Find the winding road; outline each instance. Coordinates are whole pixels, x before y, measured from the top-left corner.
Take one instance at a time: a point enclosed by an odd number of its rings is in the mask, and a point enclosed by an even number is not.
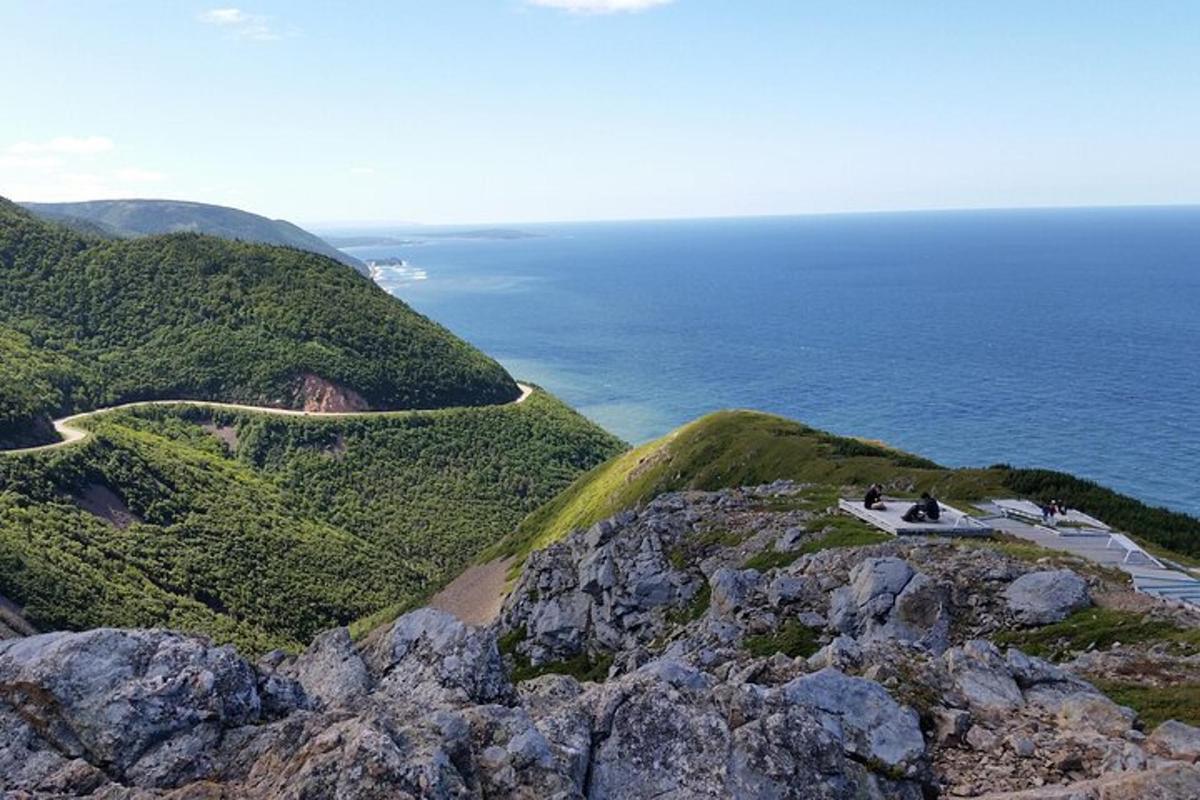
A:
[[[81,423],[92,417],[122,410],[154,406],[188,406],[284,416],[319,418],[342,418],[351,417],[394,416],[447,410],[466,407],[451,407],[439,409],[411,409],[349,412],[319,412],[197,400],[153,400],[132,402],[76,414],[53,421],[53,427],[62,437],[60,441],[32,447],[0,450],[2,455],[20,455],[52,450],[85,440],[92,435],[87,429],[79,427]],[[492,408],[521,404],[534,393],[533,387],[517,382],[521,392],[518,398],[500,406],[478,406],[469,408]]]

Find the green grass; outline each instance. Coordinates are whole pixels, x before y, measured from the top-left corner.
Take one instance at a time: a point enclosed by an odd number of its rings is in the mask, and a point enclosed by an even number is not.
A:
[[[1171,718],[1190,725],[1200,725],[1200,684],[1189,683],[1170,686],[1149,686],[1142,684],[1111,680],[1099,680],[1092,683],[1116,703],[1133,708],[1148,730]]]
[[[1119,642],[1124,644],[1165,643],[1182,653],[1191,654],[1200,652],[1200,629],[1182,628],[1168,621],[1149,619],[1138,613],[1102,608],[1080,610],[1061,622],[1034,629],[1004,631],[994,637],[997,644],[1012,645],[1031,655],[1058,660],[1076,652],[1092,649],[1104,650]]]
[[[518,628],[500,636],[497,642],[500,653],[511,658],[513,665],[510,675],[512,682],[517,683],[549,674],[558,674],[569,675],[582,682],[603,682],[606,678],[613,662],[613,655],[604,654],[594,658],[582,653],[570,658],[533,666],[526,657],[519,653],[517,647],[528,637],[525,628]]]
[[[1001,489],[1000,475],[984,470],[947,471],[924,459],[876,445],[834,436],[778,416],[748,411],[721,411],[699,419],[666,436],[624,453],[586,473],[558,497],[523,520],[515,533],[484,554],[483,559],[505,556],[523,557],[529,553],[621,510],[643,504],[665,492],[689,489],[707,490],[768,483],[780,478],[820,487],[800,498],[776,498],[763,501],[768,510],[823,510],[836,501],[837,487],[903,480],[918,492],[928,490],[945,497],[982,497]]]
[[[743,562],[741,569],[753,569],[763,572],[772,569],[782,568],[790,565],[802,555],[801,551],[797,550],[781,551],[768,549],[754,555]]]
[[[840,513],[819,518],[811,523],[809,528],[826,531],[802,543],[796,552],[800,555],[814,553],[827,549],[866,546],[892,541],[895,537],[877,530],[856,518]]]
[[[743,644],[746,651],[753,657],[767,657],[780,653],[791,658],[800,657],[807,657],[818,651],[819,645],[814,631],[795,620],[788,620],[773,633],[749,636],[745,637]]]

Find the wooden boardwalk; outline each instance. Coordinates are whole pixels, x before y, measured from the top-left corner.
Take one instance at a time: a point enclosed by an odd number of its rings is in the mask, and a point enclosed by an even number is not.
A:
[[[1200,609],[1200,580],[1189,572],[1154,557],[1123,534],[1112,530],[1100,523],[1101,527],[1073,527],[1051,528],[1029,520],[1005,515],[1003,508],[993,502],[979,504],[979,508],[989,515],[985,520],[998,532],[1009,534],[1045,547],[1083,557],[1103,565],[1119,569],[1131,575],[1136,590],[1163,599]]]

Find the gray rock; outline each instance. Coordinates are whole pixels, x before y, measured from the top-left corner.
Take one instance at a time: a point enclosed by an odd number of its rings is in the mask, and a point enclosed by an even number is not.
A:
[[[850,636],[840,635],[809,657],[807,662],[810,669],[817,670],[827,667],[832,667],[842,671],[858,668],[863,662],[863,652],[858,642]]]
[[[802,598],[812,589],[812,582],[804,577],[785,574],[779,574],[770,583],[767,590],[767,597],[770,604],[776,608],[793,603]]]
[[[432,709],[449,704],[507,702],[514,696],[493,632],[468,626],[449,613],[428,608],[423,608],[400,616],[372,651],[375,671],[381,676],[377,683],[377,692],[399,701]]]
[[[801,541],[808,533],[803,529],[796,527],[790,527],[776,539],[774,546],[775,550],[781,552],[788,552],[796,548]]]
[[[1034,741],[1027,736],[1021,735],[1010,737],[1010,744],[1014,752],[1021,758],[1030,758],[1036,753],[1036,746]]]
[[[968,731],[965,738],[966,743],[973,749],[979,752],[988,753],[993,752],[997,747],[999,741],[997,735],[980,725],[973,725]]]
[[[1018,622],[1028,625],[1045,625],[1063,620],[1073,612],[1091,604],[1086,582],[1074,572],[1065,569],[1049,571],[1035,572],[1024,575],[1012,582],[1003,594],[1008,608]]]
[[[1146,750],[1167,759],[1194,762],[1200,761],[1200,729],[1174,720],[1167,720],[1159,725],[1146,740]]]
[[[723,568],[715,571],[710,577],[709,581],[711,589],[711,606],[719,613],[725,615],[733,614],[745,604],[752,593],[756,591],[761,580],[761,574],[756,570],[735,570]]]
[[[1024,705],[1024,699],[1020,690],[1007,668],[1007,663],[992,643],[980,640],[973,640],[958,648],[951,648],[942,657],[956,688],[973,711],[984,713],[1000,713],[1010,711]]]
[[[343,627],[324,632],[315,639],[306,650],[289,666],[284,668],[283,672],[298,681],[307,695],[323,706],[329,707],[347,705],[360,700],[365,696],[370,686],[370,680],[365,662],[355,648],[347,629]]]
[[[830,599],[830,606],[828,614],[828,628],[848,635],[856,630],[858,619],[858,606],[853,589],[849,587],[841,587],[832,592]]]
[[[914,574],[907,562],[897,558],[887,557],[883,558],[868,558],[858,564],[850,573],[850,580],[855,599],[860,609],[873,608],[880,608],[884,611],[891,607],[892,601],[903,589]]]
[[[588,797],[592,800],[638,800],[649,797],[721,797],[726,778],[726,761],[731,745],[730,731],[723,717],[706,699],[706,695],[681,695],[675,686],[648,675],[610,690],[606,705],[612,709],[611,716],[602,713],[599,728],[605,734],[593,753]]]
[[[916,711],[899,705],[880,684],[865,679],[850,677],[835,669],[827,668],[816,673],[798,678],[780,688],[787,701],[802,705],[815,711],[828,731],[842,742],[847,752],[861,758],[872,759],[892,767],[912,765],[924,757],[925,745]]]
[[[1068,697],[1062,704],[1058,712],[1058,721],[1060,726],[1083,732],[1096,732],[1109,736],[1121,736],[1132,727],[1136,719],[1136,714],[1130,709],[1118,705],[1106,697],[1096,692],[1079,692]]]
[[[934,736],[937,743],[942,746],[956,746],[964,742],[967,731],[971,728],[970,715],[967,711],[959,709],[951,709],[943,707],[935,707],[931,713],[934,726]]]
[[[131,631],[99,629],[81,633],[54,633],[0,642],[0,698],[31,724],[39,736],[67,758],[82,758],[92,764],[107,764],[117,774],[133,773],[147,776],[152,786],[177,776],[198,777],[203,764],[194,763],[194,752],[214,740],[221,729],[258,722],[261,710],[255,671],[229,647],[214,647],[204,639],[162,631]]]

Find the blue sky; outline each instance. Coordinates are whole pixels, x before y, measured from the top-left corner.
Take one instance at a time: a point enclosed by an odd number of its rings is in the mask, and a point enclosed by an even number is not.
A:
[[[398,0],[348,3],[248,0],[243,4],[124,0],[12,2],[0,8],[0,195],[28,201],[152,195],[215,202],[303,222],[365,221],[486,222],[771,214],[921,208],[1200,203],[1200,2],[855,1],[784,0]]]

